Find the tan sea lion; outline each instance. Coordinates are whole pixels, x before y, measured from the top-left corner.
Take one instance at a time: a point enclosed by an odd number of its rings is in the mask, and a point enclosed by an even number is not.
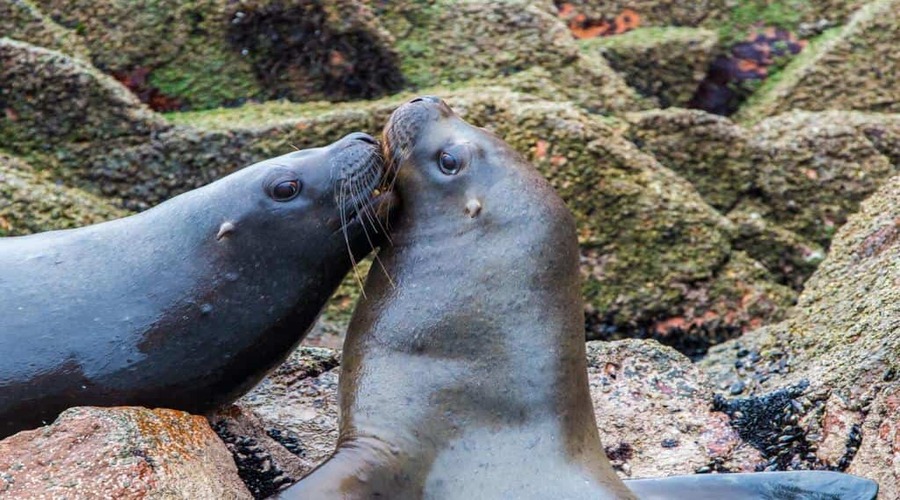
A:
[[[566,499],[703,498],[704,491],[715,492],[717,498],[783,498],[752,495],[765,490],[751,481],[739,481],[740,474],[635,481],[633,491],[616,474],[605,455],[598,433],[588,387],[576,227],[570,212],[545,179],[519,154],[497,137],[460,119],[437,97],[419,97],[396,109],[385,129],[385,145],[401,203],[388,245],[378,254],[386,272],[371,272],[345,338],[340,386],[341,420],[338,446],[332,457],[295,485],[281,493],[280,498],[405,499]],[[798,481],[779,479],[775,493],[789,492]],[[840,484],[870,482],[834,473]],[[718,477],[737,478],[738,488]]]

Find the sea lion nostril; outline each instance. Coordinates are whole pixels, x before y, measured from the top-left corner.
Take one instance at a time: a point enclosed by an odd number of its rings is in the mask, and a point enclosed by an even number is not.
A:
[[[439,97],[430,95],[420,96],[409,101],[410,103],[427,102],[433,104],[438,104],[442,102],[442,101]]]
[[[351,134],[346,137],[351,140],[358,140],[370,144],[374,145],[378,145],[378,141],[375,138],[368,134],[359,132]]]

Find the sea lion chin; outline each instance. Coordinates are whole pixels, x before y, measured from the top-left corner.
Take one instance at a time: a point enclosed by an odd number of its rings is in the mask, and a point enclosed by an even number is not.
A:
[[[302,150],[260,162],[134,216],[82,228],[0,239],[0,429],[0,438],[53,420],[64,408],[81,405],[136,405],[180,409],[203,414],[237,398],[278,365],[305,336],[329,297],[352,266],[352,260],[362,257],[378,244],[391,194],[377,192],[383,181],[380,145],[367,134],[352,134],[326,147]]]
[[[385,128],[385,157],[403,205],[393,224],[391,242],[378,253],[385,272],[371,272],[345,338],[340,381],[341,423],[337,447],[332,457],[295,485],[282,492],[279,498],[538,499],[724,499],[836,498],[873,499],[878,488],[872,481],[830,472],[698,475],[622,482],[611,467],[599,439],[588,387],[576,227],[570,212],[545,179],[526,160],[493,134],[464,122],[437,97],[419,97],[396,109]]]

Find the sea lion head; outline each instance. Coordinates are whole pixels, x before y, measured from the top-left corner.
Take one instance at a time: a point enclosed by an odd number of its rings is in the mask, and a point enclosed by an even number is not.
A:
[[[396,179],[393,184],[404,205],[397,230],[402,241],[406,232],[412,238],[440,238],[455,239],[460,232],[475,230],[488,237],[516,246],[530,239],[527,235],[508,237],[502,234],[530,231],[532,235],[558,247],[560,240],[569,248],[575,248],[575,229],[571,214],[549,184],[530,163],[509,145],[489,131],[465,122],[441,99],[431,96],[416,97],[401,106],[393,113],[385,128],[385,155],[389,170]]]
[[[381,191],[383,176],[380,144],[372,137],[363,133],[353,133],[327,146],[300,150],[251,165],[232,177],[232,199],[243,198],[243,202],[234,203],[231,212],[226,212],[214,236],[220,243],[244,248],[248,245],[296,250],[308,248],[312,255],[334,255],[333,247],[343,246],[356,258],[362,257],[379,244],[384,237],[387,215],[393,198],[391,193]]]

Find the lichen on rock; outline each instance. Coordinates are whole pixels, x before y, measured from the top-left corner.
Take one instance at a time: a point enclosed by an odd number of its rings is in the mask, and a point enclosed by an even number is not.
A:
[[[877,0],[868,4],[855,13],[845,27],[837,28],[809,47],[782,72],[777,79],[770,79],[752,98],[737,116],[742,121],[753,122],[791,110],[819,111],[824,110],[853,110],[890,113],[900,112],[900,88],[896,83],[900,78],[900,57],[897,50],[897,41],[900,36],[900,3],[896,0]]]
[[[89,498],[213,498],[246,499],[252,498],[239,477],[231,456],[204,418],[173,410],[130,407],[109,408],[80,407],[67,410],[53,423],[40,429],[20,432],[0,442],[0,494],[14,498],[72,497]]]

